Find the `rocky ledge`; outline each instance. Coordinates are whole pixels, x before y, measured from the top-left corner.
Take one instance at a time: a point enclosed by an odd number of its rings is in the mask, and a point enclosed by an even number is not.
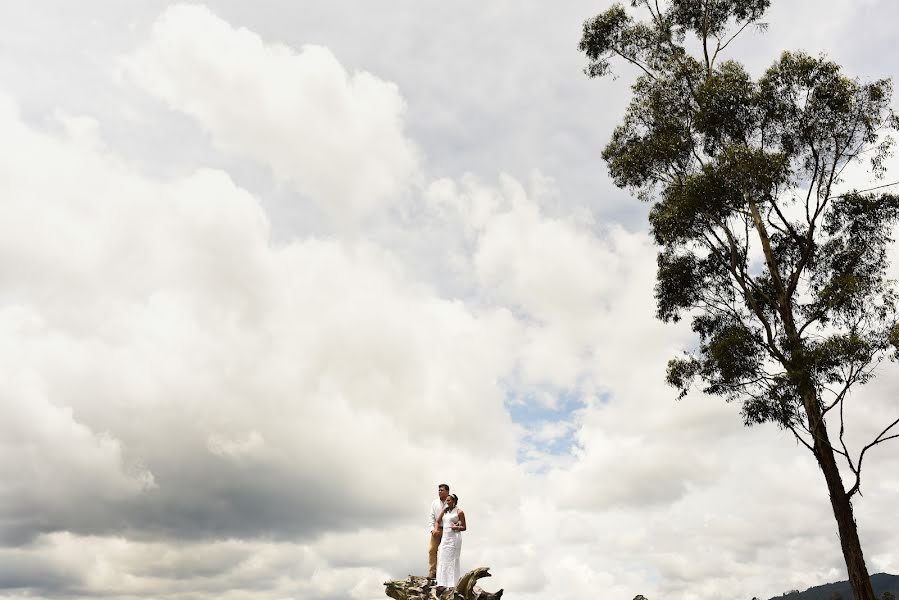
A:
[[[503,593],[502,589],[494,593],[487,592],[480,588],[476,583],[479,579],[491,576],[488,567],[479,567],[468,572],[459,580],[458,585],[454,588],[441,589],[429,583],[425,577],[411,575],[403,580],[393,580],[385,583],[385,592],[387,596],[396,600],[500,600]]]

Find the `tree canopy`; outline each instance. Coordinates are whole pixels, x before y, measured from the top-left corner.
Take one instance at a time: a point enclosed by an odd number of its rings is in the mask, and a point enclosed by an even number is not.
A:
[[[862,554],[847,538],[857,537],[849,499],[860,490],[862,461],[870,447],[898,436],[896,419],[854,455],[844,443],[843,405],[851,389],[870,380],[879,362],[894,354],[899,340],[897,294],[888,274],[888,252],[899,215],[899,196],[880,187],[899,121],[891,107],[892,85],[888,79],[863,82],[845,75],[839,65],[822,56],[786,51],[757,79],[741,63],[723,56],[734,40],[749,28],[763,29],[768,0],[632,0],[630,8],[618,4],[585,23],[579,48],[590,60],[585,72],[592,77],[609,75],[616,58],[639,69],[628,110],[602,153],[614,182],[652,204],[648,221],[659,248],[656,296],[658,317],[666,322],[690,318],[698,347],[670,361],[666,377],[683,398],[697,381],[706,393],[741,402],[745,424],[772,422],[791,431],[815,456],[825,476],[834,506],[851,580],[854,572],[848,555]],[[848,170],[866,166],[867,190],[846,189]],[[855,478],[846,490],[833,457],[840,456]],[[825,419],[834,410],[840,427],[833,443]],[[645,21],[636,20],[634,8],[649,14]],[[871,597],[856,589],[856,598]]]

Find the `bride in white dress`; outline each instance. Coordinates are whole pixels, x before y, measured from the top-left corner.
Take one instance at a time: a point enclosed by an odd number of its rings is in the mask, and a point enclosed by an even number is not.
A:
[[[437,574],[436,586],[441,587],[455,587],[462,574],[460,568],[460,557],[462,541],[461,532],[467,530],[464,512],[457,508],[458,498],[455,494],[450,494],[446,500],[446,506],[439,516],[439,521],[443,527],[442,537],[438,548],[437,561]]]

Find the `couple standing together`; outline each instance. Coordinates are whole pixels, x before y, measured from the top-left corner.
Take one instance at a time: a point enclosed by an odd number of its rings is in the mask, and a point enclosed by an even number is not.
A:
[[[464,512],[458,508],[458,496],[449,493],[449,486],[442,482],[438,487],[438,497],[431,503],[430,518],[429,579],[436,579],[436,587],[455,587],[462,574],[460,569],[461,537],[461,532],[467,530]]]

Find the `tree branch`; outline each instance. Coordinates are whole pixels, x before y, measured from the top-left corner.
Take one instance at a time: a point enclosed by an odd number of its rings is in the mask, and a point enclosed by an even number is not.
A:
[[[703,235],[709,248],[727,268],[740,288],[742,294],[748,301],[752,310],[765,330],[768,350],[770,354],[783,363],[785,362],[786,358],[777,347],[771,325],[755,299],[755,295],[750,292],[746,277],[737,267],[737,253],[732,234],[726,226],[717,219],[707,215],[712,220],[724,231],[728,239],[730,259],[726,258],[715,245]],[[716,237],[719,244],[724,245],[723,241]],[[715,235],[714,231],[710,231],[711,235]],[[767,298],[766,294],[761,294]]]
[[[815,456],[815,451],[813,447],[797,432],[795,427],[791,425],[787,425],[787,427],[794,435],[796,439],[800,442]]]
[[[770,240],[761,218],[757,203],[747,193],[746,197],[757,232],[759,236],[767,265],[777,290],[784,304],[781,309],[785,311],[789,309],[788,303],[789,297],[780,274],[778,266],[772,250]]]
[[[715,56],[717,56],[718,52],[725,50],[728,45],[738,36],[743,32],[743,30],[753,22],[752,20],[747,20],[740,28],[737,32],[736,32],[716,51]],[[714,62],[714,56],[713,59]]]
[[[705,59],[707,76],[711,76],[711,64],[709,56],[708,47],[708,4],[703,1],[703,8],[702,41],[704,57]]]
[[[899,417],[889,425],[870,443],[864,447],[859,455],[857,468],[855,472],[856,476],[855,483],[846,495],[850,498],[859,491],[860,487],[862,464],[866,452],[874,446],[892,439],[899,438],[899,433],[885,437],[882,437],[899,423]]]
[[[645,74],[655,81],[657,81],[657,76],[653,73],[642,63],[636,59],[628,56],[621,51],[617,48],[613,46],[611,49],[614,53],[628,62],[635,65],[641,69]]]
[[[795,229],[790,221],[785,216],[779,207],[778,203],[772,200],[771,205],[774,211],[789,232],[790,237],[795,241],[801,243],[802,238]]]

